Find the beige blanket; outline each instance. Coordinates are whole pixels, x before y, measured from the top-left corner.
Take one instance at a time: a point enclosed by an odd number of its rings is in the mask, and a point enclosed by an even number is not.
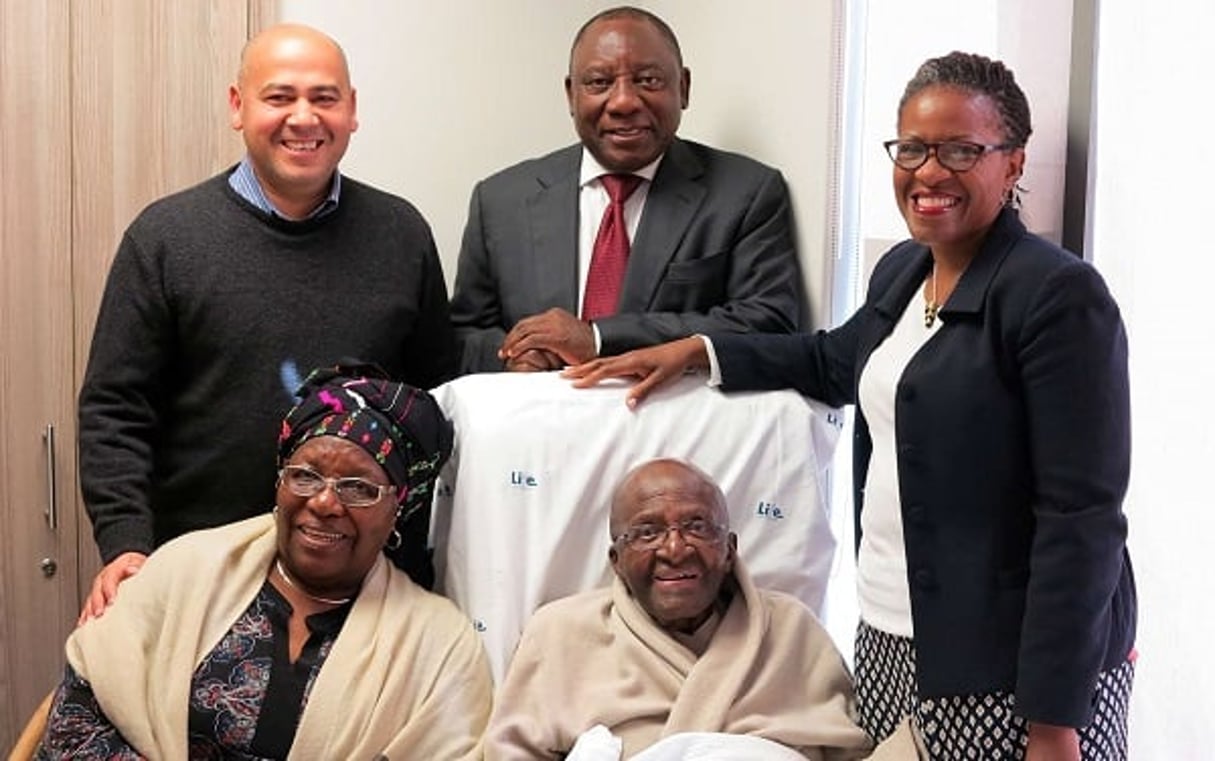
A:
[[[492,687],[480,640],[465,617],[449,601],[418,588],[381,556],[369,573],[347,619],[312,688],[289,759],[479,759],[479,739],[489,713]],[[90,682],[104,712],[131,745],[149,759],[186,759],[189,684],[194,670],[256,596],[274,557],[276,534],[272,516],[266,515],[220,528],[186,535],[153,553],[139,574],[123,584],[114,605],[106,614],[77,630],[67,642],[67,655],[72,667]]]
[[[699,658],[656,625],[617,578],[610,589],[595,590],[553,602],[539,610],[528,625],[501,686],[484,745],[489,761],[555,758],[571,749],[581,733],[600,723],[623,740],[625,759],[664,737],[682,732],[719,732],[758,736],[785,745],[812,759],[849,759],[865,757],[872,745],[857,724],[851,679],[828,635],[805,606],[789,595],[757,591],[740,561],[735,565],[739,589],[704,654]]]

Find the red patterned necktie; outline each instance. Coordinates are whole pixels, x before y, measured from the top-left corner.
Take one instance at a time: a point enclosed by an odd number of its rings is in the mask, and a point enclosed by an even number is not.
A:
[[[595,240],[583,299],[582,320],[591,320],[615,314],[626,270],[630,247],[624,215],[624,203],[642,181],[641,177],[629,174],[606,174],[599,178],[609,195],[611,201],[604,215]]]

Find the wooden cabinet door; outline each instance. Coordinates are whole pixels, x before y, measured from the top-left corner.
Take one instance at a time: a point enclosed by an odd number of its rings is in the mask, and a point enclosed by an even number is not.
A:
[[[68,3],[0,1],[0,193],[0,549],[0,749],[7,749],[37,703],[62,678],[62,645],[78,613],[75,445],[72,276],[70,215],[71,141]]]

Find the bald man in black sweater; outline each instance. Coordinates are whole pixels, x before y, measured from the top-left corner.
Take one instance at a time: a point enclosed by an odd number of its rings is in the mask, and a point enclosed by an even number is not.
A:
[[[239,165],[195,187],[156,202],[143,211],[125,232],[107,282],[79,402],[79,447],[82,490],[105,567],[96,580],[81,619],[100,614],[122,580],[136,572],[153,548],[184,532],[242,519],[273,508],[277,427],[308,371],[348,357],[381,365],[393,379],[428,389],[452,376],[456,361],[444,279],[429,225],[409,202],[339,175],[337,165],[358,122],[344,54],[332,39],[306,26],[284,25],[270,28],[249,43],[229,95],[233,127],[242,131],[248,153]],[[405,539],[392,559],[425,586],[434,580],[426,545],[429,515],[417,514],[399,529]]]

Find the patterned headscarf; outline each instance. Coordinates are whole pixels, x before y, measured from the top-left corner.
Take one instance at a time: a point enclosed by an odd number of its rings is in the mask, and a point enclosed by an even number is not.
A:
[[[297,393],[301,399],[283,420],[278,442],[278,463],[280,468],[301,444],[315,436],[330,435],[349,440],[367,451],[385,471],[397,490],[397,502],[402,508],[398,524],[402,523],[416,510],[430,508],[435,477],[452,452],[453,428],[432,396],[426,391],[389,380],[379,367],[366,364],[340,364],[335,367],[313,370]]]

